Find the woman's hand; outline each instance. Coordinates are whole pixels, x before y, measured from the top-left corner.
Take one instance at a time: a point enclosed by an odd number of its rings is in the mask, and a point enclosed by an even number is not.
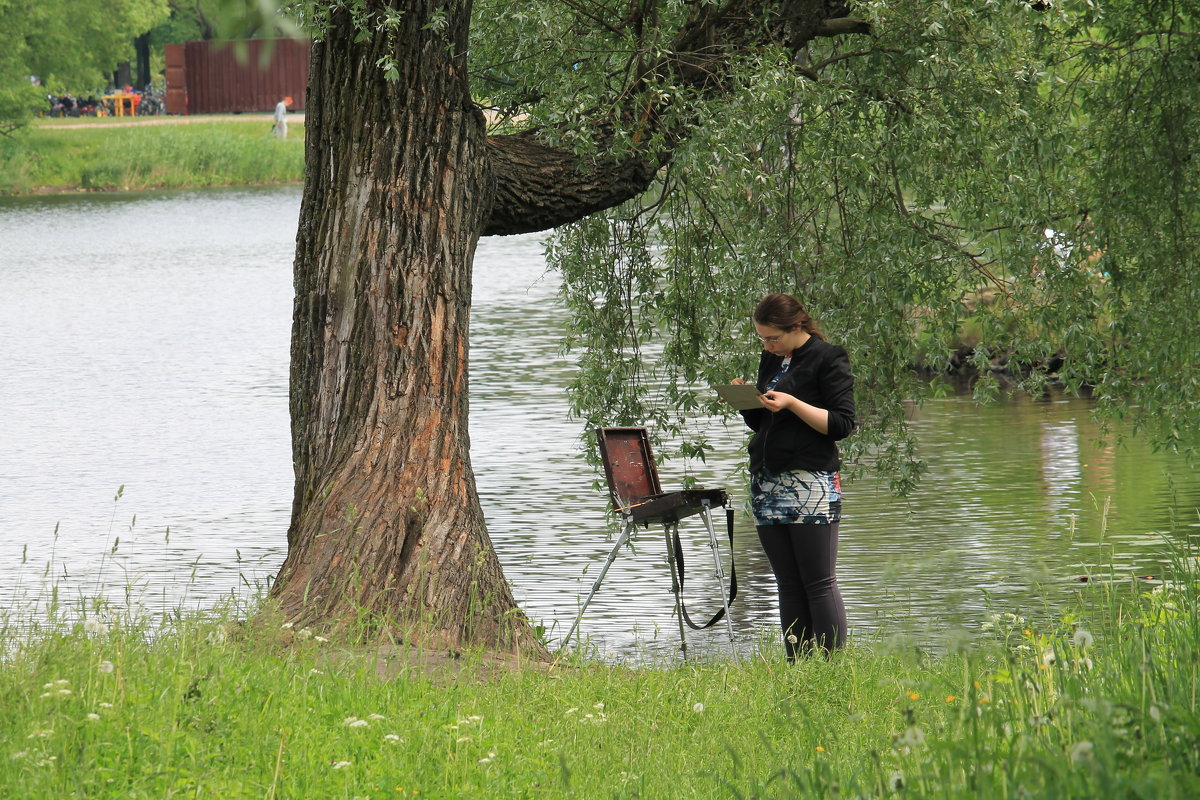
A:
[[[792,395],[777,391],[771,391],[760,396],[760,400],[765,408],[774,413],[784,410],[794,409],[799,400]]]
[[[744,385],[747,383],[744,379],[738,378],[734,378],[729,382],[733,385]]]

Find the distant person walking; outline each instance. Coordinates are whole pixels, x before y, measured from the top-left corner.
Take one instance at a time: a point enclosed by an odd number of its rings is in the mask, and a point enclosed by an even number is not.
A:
[[[293,103],[293,98],[287,95],[275,106],[273,131],[278,139],[287,139],[287,119],[288,107]]]

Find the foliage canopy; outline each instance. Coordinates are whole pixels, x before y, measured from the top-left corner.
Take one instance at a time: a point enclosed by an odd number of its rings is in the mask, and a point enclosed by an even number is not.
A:
[[[759,297],[771,291],[795,292],[852,357],[859,378],[862,431],[848,442],[852,464],[875,463],[902,492],[920,471],[905,419],[907,405],[936,391],[912,366],[943,370],[965,355],[978,371],[974,393],[983,400],[998,391],[997,373],[1010,374],[1035,394],[1057,379],[1073,392],[1093,387],[1105,418],[1127,418],[1156,444],[1190,450],[1198,443],[1193,421],[1200,415],[1199,349],[1193,332],[1200,290],[1196,258],[1200,218],[1200,32],[1194,7],[1176,2],[1076,1],[1063,2],[878,0],[852,3],[849,13],[869,23],[869,33],[816,37],[798,59],[770,46],[745,53],[704,92],[661,70],[642,83],[646,64],[666,57],[673,32],[695,3],[663,2],[628,26],[628,3],[479,0],[471,49],[474,92],[512,127],[534,125],[587,158],[603,149],[667,151],[656,185],[641,198],[556,231],[548,250],[561,271],[581,373],[573,391],[576,409],[594,424],[646,424],[679,438],[683,455],[704,456],[704,430],[694,420],[717,409],[707,385],[753,375],[757,356],[748,314]],[[631,91],[660,117],[655,139],[617,119]]]

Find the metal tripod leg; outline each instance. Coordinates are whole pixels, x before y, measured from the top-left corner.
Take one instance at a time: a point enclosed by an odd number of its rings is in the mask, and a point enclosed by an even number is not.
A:
[[[710,547],[712,551],[718,583],[721,593],[727,630],[731,646],[734,645],[734,636],[728,600],[724,590],[725,578],[719,552],[719,541],[711,517],[711,511],[708,501],[704,501],[701,515],[707,528],[710,539]]]
[[[679,630],[681,641],[681,650],[685,661],[687,656],[687,648],[683,614],[681,589],[672,538],[672,528],[677,532],[678,526],[678,521],[668,523],[664,523],[664,530],[668,562],[670,570],[672,585],[672,592],[675,598],[675,614],[678,620]]]
[[[636,527],[631,518],[627,518],[623,529],[605,563],[594,582],[592,587],[569,631],[563,639],[563,645],[566,646],[579,624],[585,611],[599,588],[604,577],[619,553],[620,549],[631,537]]]

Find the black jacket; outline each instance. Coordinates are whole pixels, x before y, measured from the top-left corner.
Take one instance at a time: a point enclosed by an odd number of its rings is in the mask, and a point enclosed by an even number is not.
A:
[[[758,473],[764,468],[773,473],[795,470],[836,471],[841,463],[835,442],[848,436],[855,427],[854,380],[845,350],[813,336],[793,353],[791,366],[773,390],[790,394],[809,404],[828,410],[828,434],[821,434],[789,410],[773,413],[761,408],[741,412],[748,426],[755,432],[749,444],[750,470]],[[760,361],[757,388],[762,391],[779,370],[784,357],[764,351]]]

